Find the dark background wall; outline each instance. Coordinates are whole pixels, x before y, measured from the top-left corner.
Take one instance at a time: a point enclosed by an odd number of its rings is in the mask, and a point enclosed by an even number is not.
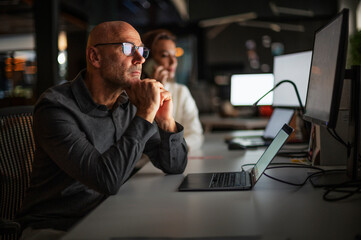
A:
[[[47,37],[44,31],[40,29],[37,33],[35,26],[46,27],[44,16],[54,16],[56,21],[51,22],[52,30],[57,31],[65,31],[68,39],[68,59],[66,80],[72,80],[79,71],[85,67],[85,51],[87,35],[94,26],[102,21],[113,20],[123,20],[132,24],[141,34],[151,29],[158,28],[168,28],[178,36],[179,42],[188,51],[180,61],[180,70],[190,74],[181,74],[183,79],[181,82],[187,84],[191,90],[201,85],[211,85],[223,91],[227,88],[227,77],[232,73],[271,72],[273,67],[273,59],[275,52],[271,46],[264,46],[263,41],[264,37],[268,36],[271,44],[282,44],[284,50],[275,54],[296,52],[312,49],[314,32],[330,20],[340,10],[341,3],[358,2],[354,0],[254,0],[250,1],[242,0],[186,0],[182,1],[162,0],[107,0],[103,1],[93,0],[51,0],[59,5],[55,8],[50,6],[47,0],[10,0],[1,3],[0,36],[12,34],[36,34],[38,40],[50,40],[52,44],[40,45],[32,51],[46,52],[53,51],[57,41],[56,34],[51,33],[51,38]],[[46,88],[60,82],[56,78],[57,70],[53,67],[41,67],[38,71],[38,76],[36,88],[37,97]],[[203,27],[202,21],[239,15],[255,14],[253,18],[240,24],[236,21],[223,25]],[[254,41],[256,47],[252,50],[258,61],[258,68],[250,64],[250,52],[245,43],[250,41]],[[302,30],[272,29],[271,25],[284,25],[301,26]],[[50,66],[57,64],[56,57],[53,53],[51,58],[38,58],[41,62]],[[182,2],[187,14],[181,13],[175,2]],[[215,82],[216,76],[225,76],[225,81],[220,84]],[[282,8],[293,9],[290,13],[282,12]],[[4,52],[2,56],[11,56],[10,52]],[[252,22],[263,26],[249,26]],[[40,71],[46,71],[43,75]],[[34,17],[35,12],[38,17]]]

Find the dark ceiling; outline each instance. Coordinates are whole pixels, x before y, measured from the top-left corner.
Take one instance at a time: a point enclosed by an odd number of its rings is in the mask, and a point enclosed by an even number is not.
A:
[[[60,19],[59,26],[60,30],[73,31],[84,29],[103,21],[112,20],[123,20],[128,22],[137,27],[142,26],[157,25],[183,24],[183,21],[174,5],[172,1],[162,0],[125,0],[121,1],[111,0],[102,1],[94,0],[58,0],[59,4],[59,9]],[[0,35],[5,34],[11,34],[30,33],[34,32],[33,5],[36,0],[0,0]]]
[[[272,1],[264,0],[158,0],[59,0],[60,21],[59,26],[60,30],[70,31],[85,30],[92,26],[102,21],[111,20],[123,20],[128,22],[138,28],[148,28],[173,25],[181,27],[185,27],[191,24],[196,24],[202,20],[250,13],[254,14],[253,19],[261,21],[272,21],[283,22],[306,21],[309,19],[327,19],[334,15],[338,10],[338,0],[274,0]],[[0,0],[0,35],[7,34],[11,34],[34,33],[33,7],[34,1],[43,1],[41,0]]]

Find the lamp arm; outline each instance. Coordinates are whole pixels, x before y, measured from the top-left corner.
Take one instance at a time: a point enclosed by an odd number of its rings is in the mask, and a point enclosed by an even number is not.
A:
[[[253,104],[255,106],[267,95],[271,92],[273,91],[279,86],[284,83],[290,83],[293,87],[296,93],[297,98],[299,103],[302,114],[306,113],[305,112],[298,90],[296,84],[290,80],[283,80],[279,82],[276,85],[266,93]]]

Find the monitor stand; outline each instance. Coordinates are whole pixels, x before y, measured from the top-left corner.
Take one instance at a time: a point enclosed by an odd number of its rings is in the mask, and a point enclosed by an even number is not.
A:
[[[361,104],[361,66],[353,66],[345,71],[345,79],[351,79],[351,97],[350,116],[349,135],[348,139],[351,144],[350,152],[348,153],[347,164],[347,175],[353,180],[357,180],[361,179],[361,161],[360,157],[361,149],[360,132],[361,108],[360,110]]]
[[[345,77],[337,123],[335,129],[338,134],[346,143],[350,143],[350,147],[348,148],[335,139],[328,131],[326,127],[317,125],[313,126],[313,132],[310,137],[310,145],[309,149],[311,154],[309,158],[313,165],[326,166],[331,169],[336,168],[342,168],[347,170],[342,173],[336,172],[319,177],[318,180],[323,183],[341,183],[347,181],[361,179],[361,159],[360,155],[361,151],[361,135],[360,131],[361,109],[361,66],[352,66],[351,69],[345,69]]]

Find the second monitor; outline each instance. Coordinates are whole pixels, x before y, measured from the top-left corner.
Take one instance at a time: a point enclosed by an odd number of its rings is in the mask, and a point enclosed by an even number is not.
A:
[[[309,77],[312,55],[312,51],[304,51],[300,52],[282,55],[274,57],[274,63],[273,70],[275,85],[280,82],[284,80],[289,80],[295,83],[297,87],[301,100],[303,106],[305,106]],[[297,100],[297,96],[294,89],[292,85],[288,84],[283,84],[274,90],[273,101],[273,106],[280,107],[300,107],[299,101]]]
[[[268,91],[273,87],[274,83],[274,77],[272,73],[260,73],[258,74],[234,74],[231,76],[230,93],[230,101],[233,106],[253,106],[254,103]],[[273,94],[270,93],[260,101],[258,105],[272,105],[273,98]]]

